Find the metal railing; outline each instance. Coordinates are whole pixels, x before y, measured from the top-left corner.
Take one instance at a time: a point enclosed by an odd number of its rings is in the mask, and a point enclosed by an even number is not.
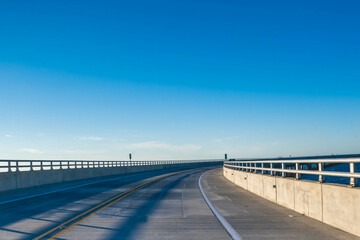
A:
[[[309,157],[266,159],[236,160],[236,159],[224,162],[224,167],[227,167],[236,170],[254,173],[282,176],[283,177],[293,177],[296,179],[301,179],[303,175],[313,175],[317,176],[317,182],[324,182],[324,176],[341,177],[350,178],[349,185],[353,187],[357,186],[358,179],[360,178],[360,172],[355,172],[355,164],[360,164],[360,157],[356,156],[356,157],[348,155],[349,157],[340,158],[336,157],[323,158]],[[325,168],[334,168],[331,170],[336,170],[336,166],[341,164],[349,164],[348,170],[347,172],[341,171],[330,171]]]
[[[81,160],[0,160],[0,173],[5,172],[33,171],[51,170],[68,169],[91,168],[101,168],[118,167],[141,166],[146,166],[167,164],[174,164],[197,163],[212,163],[221,162],[224,160],[213,159],[209,160],[176,160],[142,161],[107,161],[87,160],[89,161]]]

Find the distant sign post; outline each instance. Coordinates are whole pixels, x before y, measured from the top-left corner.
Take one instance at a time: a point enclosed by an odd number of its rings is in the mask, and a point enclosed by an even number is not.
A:
[[[227,154],[225,154],[225,160],[227,160]]]
[[[132,154],[130,152],[129,157],[130,162],[132,159]]]

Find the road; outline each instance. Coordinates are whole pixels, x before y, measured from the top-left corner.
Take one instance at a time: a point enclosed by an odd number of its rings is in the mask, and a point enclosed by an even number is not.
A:
[[[130,195],[95,213],[78,223],[66,226],[63,230],[52,233],[58,239],[210,239],[230,239],[222,226],[214,216],[204,201],[197,185],[200,175],[210,168],[201,168],[166,177],[134,192]],[[0,204],[0,239],[33,239],[64,222],[101,203],[134,187],[152,180],[158,176],[168,173],[170,171],[154,171],[141,174],[132,174],[109,181],[39,196],[8,203]],[[44,239],[51,235],[46,235]]]
[[[181,170],[166,170],[124,175],[116,177],[101,179],[101,182],[76,182],[12,192],[0,198],[0,239],[47,239],[51,237],[58,239],[231,239],[228,234],[205,202],[198,186],[198,181],[201,175],[206,172],[201,181],[204,190],[210,201],[244,239],[356,239],[354,236],[279,206],[241,189],[222,177],[221,167],[209,172],[212,167],[177,172]],[[51,192],[60,188],[68,189],[63,191]],[[37,196],[26,198],[35,192]],[[21,200],[11,201],[16,198]]]

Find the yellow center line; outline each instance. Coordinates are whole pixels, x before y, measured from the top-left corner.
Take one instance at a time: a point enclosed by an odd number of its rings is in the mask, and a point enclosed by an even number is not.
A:
[[[106,201],[101,203],[90,209],[68,220],[53,228],[37,237],[32,240],[38,240],[55,231],[67,224],[81,217],[94,210],[102,205],[107,203],[121,196],[122,195],[132,191],[139,187],[140,187],[144,184],[140,184],[142,185],[139,185],[116,196]]]
[[[73,228],[80,223],[85,220],[92,216],[96,213],[110,206],[120,200],[145,187],[155,182],[165,178],[173,175],[178,174],[189,171],[196,170],[191,168],[190,170],[186,170],[168,174],[138,185],[130,189],[111,198],[95,206],[88,210],[83,212],[68,220],[62,223],[40,235],[32,239],[35,240],[39,240],[43,238],[47,237],[47,239],[54,239],[58,237]],[[63,229],[55,234],[51,236],[50,235],[59,230],[59,229]],[[70,223],[72,224],[67,227],[63,228],[65,226]]]

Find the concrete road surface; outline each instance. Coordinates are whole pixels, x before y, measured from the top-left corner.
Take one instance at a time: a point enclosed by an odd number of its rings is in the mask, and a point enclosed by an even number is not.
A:
[[[19,191],[13,191],[0,196],[0,239],[33,239],[40,236],[44,239],[53,236],[57,239],[230,239],[228,234],[206,204],[198,188],[198,179],[205,172],[212,168],[195,169],[158,179],[156,177],[180,170],[166,170],[124,175],[113,178],[106,178],[97,183],[85,182],[78,182],[46,186]],[[354,236],[298,214],[262,199],[241,189],[222,177],[220,169],[207,173],[203,179],[202,184],[208,197],[218,210],[230,223],[244,239],[356,239]],[[5,203],[1,203],[16,198],[21,200]],[[39,195],[27,199],[26,197],[32,194]],[[60,188],[67,189],[62,191],[51,192]],[[54,230],[48,235],[49,230]]]
[[[360,238],[310,218],[264,199],[241,188],[223,177],[222,172],[222,168],[218,170],[207,172],[203,179],[203,187],[212,203],[217,209],[227,220],[238,233],[246,240],[265,239],[312,239],[316,240],[321,239],[332,239],[355,240]]]
[[[112,205],[98,212],[59,236],[58,239],[230,239],[221,225],[213,215],[204,201],[199,191],[197,183],[199,176],[210,168],[202,168],[171,176],[163,179],[135,192]],[[130,174],[115,180],[77,188],[8,203],[0,204],[0,239],[32,239],[63,222],[108,199],[135,186],[148,181],[157,176],[172,171],[155,171],[139,174]],[[19,198],[19,193],[11,193]]]

